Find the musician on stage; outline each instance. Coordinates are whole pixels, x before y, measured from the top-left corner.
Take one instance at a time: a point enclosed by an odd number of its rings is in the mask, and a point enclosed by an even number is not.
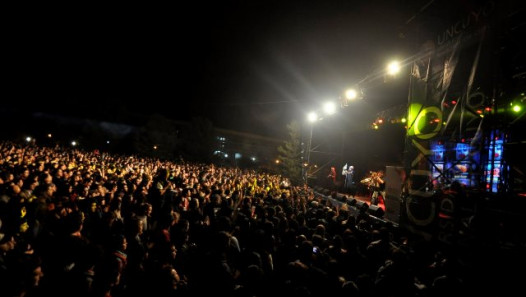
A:
[[[336,190],[336,168],[333,166],[332,166],[329,173],[327,177],[327,181],[326,185],[331,191]]]
[[[347,193],[349,193],[352,189],[354,182],[353,183],[354,173],[354,166],[345,164],[344,168],[343,166],[342,174],[344,177],[344,191]]]
[[[371,177],[371,187],[373,191],[371,198],[371,204],[374,205],[378,205],[380,199],[384,199],[385,195],[385,181],[383,180],[384,172],[380,170],[380,171],[376,172],[372,172]]]

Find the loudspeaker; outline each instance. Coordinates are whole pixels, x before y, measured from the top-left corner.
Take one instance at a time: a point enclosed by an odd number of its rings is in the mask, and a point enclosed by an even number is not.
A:
[[[384,214],[384,212],[382,208],[376,205],[370,205],[368,209],[368,213],[374,216],[379,218],[383,216]]]
[[[367,211],[368,207],[368,204],[365,202],[358,200],[357,199],[355,206],[359,211]]]
[[[352,206],[356,205],[357,201],[355,198],[350,198],[346,200],[346,204]]]
[[[336,194],[336,199],[341,202],[346,202],[347,200],[347,196],[339,193]]]

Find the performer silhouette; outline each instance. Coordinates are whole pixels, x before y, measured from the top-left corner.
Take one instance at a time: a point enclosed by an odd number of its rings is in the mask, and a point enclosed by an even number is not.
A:
[[[344,191],[348,193],[349,192],[351,191],[354,184],[353,180],[354,176],[354,166],[345,164],[344,168],[343,166],[342,175],[345,177],[344,182]]]
[[[336,184],[336,169],[333,165],[330,170],[329,174],[327,177],[327,189],[328,187],[331,191],[334,190],[335,190]]]
[[[379,171],[377,172],[373,172],[372,176],[371,177],[371,183],[373,192],[371,198],[371,204],[376,205],[378,205],[379,201],[384,199],[385,195],[385,182],[383,179],[384,175],[384,171]]]

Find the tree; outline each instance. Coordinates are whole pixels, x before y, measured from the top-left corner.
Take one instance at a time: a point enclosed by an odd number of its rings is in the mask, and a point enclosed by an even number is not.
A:
[[[178,128],[174,121],[169,119],[164,116],[159,114],[156,114],[149,117],[147,123],[142,127],[138,131],[134,138],[134,147],[139,154],[150,157],[155,157],[163,159],[173,160],[175,159],[178,147]]]
[[[202,162],[207,163],[211,161],[214,148],[215,130],[211,121],[205,118],[199,117],[194,117],[189,125],[185,127],[182,132],[182,139],[185,139],[181,144],[181,149],[182,155],[185,160],[196,162]]]
[[[294,121],[287,125],[289,139],[284,141],[284,144],[278,147],[279,157],[282,162],[282,168],[283,174],[291,180],[293,184],[297,185],[302,183],[302,160],[301,158],[302,154],[301,150],[300,129],[298,122]]]

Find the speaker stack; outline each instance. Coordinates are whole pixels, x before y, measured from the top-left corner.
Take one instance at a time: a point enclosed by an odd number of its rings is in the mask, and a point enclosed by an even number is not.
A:
[[[370,205],[368,208],[368,212],[369,214],[374,216],[380,218],[384,215],[384,212],[382,208],[376,205]]]
[[[355,206],[359,211],[367,211],[368,207],[368,204],[365,202],[357,200]]]
[[[355,206],[357,202],[358,201],[354,198],[350,198],[346,200],[346,204],[350,206]]]

